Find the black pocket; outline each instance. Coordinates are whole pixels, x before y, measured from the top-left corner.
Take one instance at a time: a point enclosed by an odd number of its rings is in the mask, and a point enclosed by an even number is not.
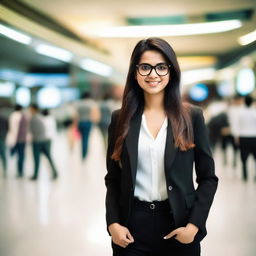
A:
[[[194,240],[190,243],[183,243],[178,240],[174,237],[172,238],[170,239],[172,239],[174,244],[180,247],[186,247],[194,244],[195,240]]]

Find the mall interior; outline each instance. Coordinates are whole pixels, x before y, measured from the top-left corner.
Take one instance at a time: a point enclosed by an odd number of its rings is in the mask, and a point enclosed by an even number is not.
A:
[[[256,256],[256,171],[255,146],[246,159],[247,173],[245,177],[239,142],[241,123],[252,131],[251,139],[256,138],[256,0],[158,0],[129,0],[73,0],[1,0],[0,7],[0,193],[0,256],[112,256],[111,239],[107,231],[105,217],[105,200],[106,190],[104,179],[107,172],[106,165],[107,132],[112,112],[122,106],[122,99],[132,50],[139,40],[151,37],[160,37],[167,41],[176,53],[181,71],[180,91],[183,100],[202,108],[215,164],[215,172],[219,179],[218,188],[207,221],[207,236],[201,241],[201,256]],[[36,148],[33,140],[43,129],[49,135],[39,162],[35,161]],[[86,112],[88,127],[80,126],[81,107],[87,99]],[[251,118],[241,119],[241,109],[250,109]],[[37,123],[32,131],[32,120],[35,112],[44,128]],[[244,105],[248,98],[252,100],[251,106]],[[38,173],[33,172],[38,163]]]

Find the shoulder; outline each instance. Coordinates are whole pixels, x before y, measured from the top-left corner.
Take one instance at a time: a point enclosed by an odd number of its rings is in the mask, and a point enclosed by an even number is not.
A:
[[[121,111],[121,109],[116,109],[118,110],[114,110],[112,113],[112,121],[116,121],[118,118]]]
[[[201,107],[191,104],[187,104],[187,106],[185,107],[190,116],[191,120],[191,123],[193,127],[194,132],[196,133],[199,131],[196,131],[200,128],[205,126],[205,120],[203,114],[203,109]]]
[[[183,106],[186,111],[189,112],[189,113],[191,117],[193,123],[194,121],[194,120],[198,118],[198,116],[202,116],[203,115],[203,111],[201,107],[188,103],[183,103]]]
[[[192,104],[191,110],[191,114],[193,118],[196,118],[198,116],[203,115],[203,111],[201,107],[193,105]]]
[[[21,113],[17,111],[14,111],[10,116],[10,118],[15,119],[17,119],[21,117]]]

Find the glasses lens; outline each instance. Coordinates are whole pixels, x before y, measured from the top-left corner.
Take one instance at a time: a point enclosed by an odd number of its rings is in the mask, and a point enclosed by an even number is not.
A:
[[[151,66],[147,64],[143,64],[139,65],[139,66],[138,70],[140,74],[144,76],[148,75],[151,71]]]
[[[160,64],[156,66],[156,71],[159,76],[162,76],[167,75],[168,71],[169,71],[168,66],[167,64]]]

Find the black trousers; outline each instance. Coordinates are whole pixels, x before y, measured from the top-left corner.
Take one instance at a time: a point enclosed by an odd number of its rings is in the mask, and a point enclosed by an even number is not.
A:
[[[130,220],[127,226],[134,239],[134,243],[129,244],[125,249],[117,245],[112,242],[113,256],[200,256],[200,243],[195,241],[189,244],[183,244],[174,238],[166,239],[162,238],[175,229],[170,207],[168,201],[154,202],[150,203],[146,202],[142,202],[137,199],[135,199]]]
[[[18,156],[17,166],[18,176],[23,176],[24,163],[25,157],[25,146],[26,146],[25,142],[18,142],[18,144],[17,142],[13,148],[11,148],[11,153],[12,157],[16,152]]]
[[[5,140],[4,138],[0,138],[0,158],[2,159],[2,163],[4,172],[5,174],[7,167],[6,152],[6,147]]]
[[[242,163],[243,171],[243,179],[246,180],[247,180],[247,160],[250,154],[252,154],[253,155],[255,160],[256,160],[256,137],[241,137],[239,138],[240,144],[240,150]]]
[[[82,159],[85,159],[87,155],[88,151],[88,149],[89,137],[92,126],[92,122],[90,121],[80,121],[78,125],[78,128],[81,135],[82,154]]]
[[[45,155],[49,162],[52,170],[52,173],[53,177],[57,175],[57,170],[53,161],[50,150],[51,146],[51,141],[49,140],[45,140],[47,141],[39,142],[33,142],[33,147],[34,165],[34,172],[33,177],[36,178],[38,177],[39,168],[40,164],[40,155],[43,154]]]

